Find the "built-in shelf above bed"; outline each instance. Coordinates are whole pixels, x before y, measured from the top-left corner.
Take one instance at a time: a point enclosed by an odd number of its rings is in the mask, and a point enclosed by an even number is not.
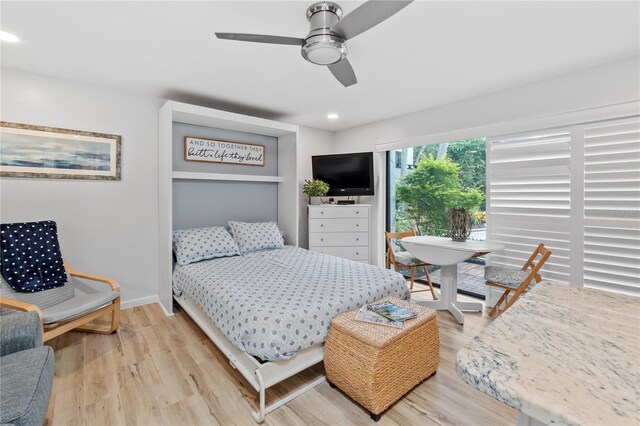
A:
[[[261,182],[273,182],[275,183],[284,182],[284,177],[278,176],[249,175],[237,174],[213,173],[195,172],[172,171],[172,178],[175,180],[179,179],[186,180],[202,180],[225,181]]]

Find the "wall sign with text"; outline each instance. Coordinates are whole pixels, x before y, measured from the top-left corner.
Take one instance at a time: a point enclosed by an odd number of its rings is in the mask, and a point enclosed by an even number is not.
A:
[[[262,145],[234,142],[204,138],[186,136],[184,140],[185,146],[185,151],[184,155],[186,161],[194,161],[256,166],[264,166],[265,146]]]

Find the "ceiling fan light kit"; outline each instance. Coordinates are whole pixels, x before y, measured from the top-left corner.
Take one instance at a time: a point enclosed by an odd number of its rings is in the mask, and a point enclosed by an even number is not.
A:
[[[216,33],[217,37],[221,39],[275,44],[296,45],[301,45],[301,53],[305,60],[318,65],[327,66],[330,71],[343,86],[347,87],[357,83],[357,79],[354,71],[346,57],[348,52],[346,44],[347,40],[356,36],[387,19],[405,7],[413,1],[389,0],[385,1],[369,0],[342,19],[342,10],[335,2],[323,1],[312,4],[305,12],[310,25],[310,30],[305,39],[287,37],[251,34],[225,33]]]
[[[301,52],[303,57],[310,62],[319,65],[330,65],[338,62],[346,57],[347,52],[347,48],[343,40],[338,37],[330,35],[319,35],[308,38],[302,48]]]

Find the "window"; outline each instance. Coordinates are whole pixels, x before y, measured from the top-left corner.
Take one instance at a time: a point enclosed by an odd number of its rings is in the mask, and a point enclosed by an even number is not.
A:
[[[519,268],[540,241],[554,252],[541,273],[546,279],[640,296],[640,150],[640,119],[634,118],[589,123],[552,130],[546,130],[491,138],[487,141],[488,199],[488,238],[505,244],[507,250],[491,257],[492,264]]]
[[[389,151],[387,172],[388,183],[387,206],[388,230],[395,232],[409,231],[413,222],[423,235],[448,236],[448,224],[447,211],[453,207],[466,207],[472,215],[473,229],[471,239],[484,240],[485,182],[485,138],[477,138],[439,144],[419,146]]]
[[[487,227],[489,239],[504,244],[507,249],[491,256],[492,264],[509,267],[521,267],[539,243],[543,242],[554,253],[544,267],[544,278],[569,283],[570,251],[570,145],[571,137],[569,129],[543,131],[490,139],[488,143],[489,175]]]
[[[636,118],[588,125],[584,127],[584,286],[605,289],[631,294],[638,294],[640,288],[640,120]]]
[[[484,137],[453,142],[419,146],[388,151],[387,184],[387,230],[394,232],[402,232],[416,229],[421,235],[448,236],[448,210],[454,207],[465,207],[470,211],[472,223],[470,240],[485,240],[485,149],[486,145]],[[461,265],[458,283],[458,288],[461,293],[483,298],[485,293],[485,281],[483,276],[484,258],[473,258]],[[431,278],[435,284],[440,282],[439,266],[432,266],[430,270]],[[404,249],[395,241],[394,251]],[[410,275],[408,270],[402,272]]]

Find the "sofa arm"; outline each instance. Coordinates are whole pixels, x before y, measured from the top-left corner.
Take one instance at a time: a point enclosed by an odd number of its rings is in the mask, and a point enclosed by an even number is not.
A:
[[[13,353],[24,350],[42,346],[42,327],[39,315],[35,312],[20,312],[18,313],[0,316],[0,356],[4,356]]]

